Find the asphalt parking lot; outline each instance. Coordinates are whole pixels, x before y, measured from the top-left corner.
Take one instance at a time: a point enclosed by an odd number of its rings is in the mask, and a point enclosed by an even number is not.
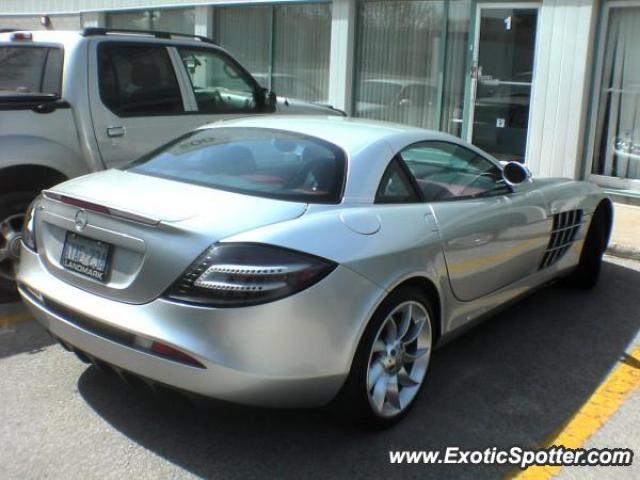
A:
[[[408,417],[394,429],[377,433],[359,431],[323,411],[281,411],[234,406],[213,401],[196,406],[180,396],[166,392],[155,394],[143,386],[128,386],[119,379],[84,364],[58,346],[34,320],[25,319],[19,305],[0,306],[0,325],[0,424],[2,477],[7,479],[56,478],[193,478],[501,478],[513,472],[506,466],[390,465],[389,449],[442,449],[448,446],[482,449],[491,446],[539,446],[572,417],[587,401],[613,368],[623,360],[637,370],[640,366],[626,355],[640,345],[640,262],[607,258],[599,288],[589,293],[553,286],[543,289],[438,350],[434,358],[428,384]],[[640,393],[638,389],[587,442],[587,446],[632,448],[640,455],[639,417]],[[640,478],[640,461],[636,458],[634,466],[593,469],[577,468],[563,469],[559,475],[569,478]]]

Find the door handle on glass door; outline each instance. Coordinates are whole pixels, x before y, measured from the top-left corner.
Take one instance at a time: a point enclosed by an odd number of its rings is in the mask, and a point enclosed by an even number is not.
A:
[[[478,78],[478,72],[479,66],[478,61],[473,61],[470,71],[470,77],[473,79],[477,80]]]
[[[107,133],[108,137],[114,138],[115,137],[121,137],[125,136],[126,132],[126,130],[124,126],[113,126],[107,128]]]

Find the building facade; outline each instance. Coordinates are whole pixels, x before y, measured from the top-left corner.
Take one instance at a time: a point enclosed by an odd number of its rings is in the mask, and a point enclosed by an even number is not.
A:
[[[550,0],[528,1],[435,0],[226,1],[134,0],[0,0],[0,28],[39,29],[76,29],[93,26],[158,30],[209,36],[232,53],[264,85],[280,94],[333,105],[355,116],[388,120],[446,131],[469,140],[501,159],[524,161],[536,175],[589,179],[606,187],[623,199],[640,196],[640,0]]]

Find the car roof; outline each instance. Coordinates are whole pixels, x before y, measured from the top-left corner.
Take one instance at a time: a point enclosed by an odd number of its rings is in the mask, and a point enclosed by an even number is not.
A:
[[[38,30],[17,30],[15,31],[8,31],[0,34],[0,42],[10,42],[16,45],[29,45],[37,43],[60,44],[67,46],[68,45],[77,43],[82,39],[81,32],[77,31],[64,31],[58,30],[54,31]],[[12,36],[17,32],[31,34],[31,40],[12,40]]]
[[[402,145],[417,141],[436,140],[459,142],[458,138],[445,133],[416,127],[368,119],[336,116],[284,115],[276,115],[266,116],[262,115],[241,118],[209,124],[199,128],[242,127],[264,128],[288,131],[318,138],[338,146],[346,152],[349,157],[354,157],[362,150],[377,145],[385,144],[393,149]]]
[[[70,48],[83,41],[94,39],[122,40],[148,42],[163,44],[181,44],[194,45],[222,50],[222,48],[211,41],[204,41],[195,36],[185,35],[178,33],[154,32],[141,30],[137,31],[132,31],[112,29],[87,29],[75,31],[55,30],[17,30],[0,33],[0,42],[10,42],[16,45],[27,45],[39,43],[50,44],[61,44],[66,48]],[[12,40],[12,36],[18,32],[31,34],[31,40]]]

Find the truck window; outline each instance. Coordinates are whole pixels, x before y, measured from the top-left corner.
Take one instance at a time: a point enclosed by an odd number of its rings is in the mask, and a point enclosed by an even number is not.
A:
[[[197,103],[199,111],[203,113],[242,113],[255,112],[257,108],[256,94],[254,84],[251,78],[241,70],[229,59],[211,50],[201,49],[177,48],[189,75]]]
[[[25,93],[46,93],[61,94],[61,83],[63,56],[62,49],[55,47],[11,46],[1,46],[0,51],[0,90]]]
[[[184,112],[182,98],[173,67],[165,47],[139,44],[102,43],[98,50],[100,96],[104,105],[117,115],[126,116],[171,115]]]

